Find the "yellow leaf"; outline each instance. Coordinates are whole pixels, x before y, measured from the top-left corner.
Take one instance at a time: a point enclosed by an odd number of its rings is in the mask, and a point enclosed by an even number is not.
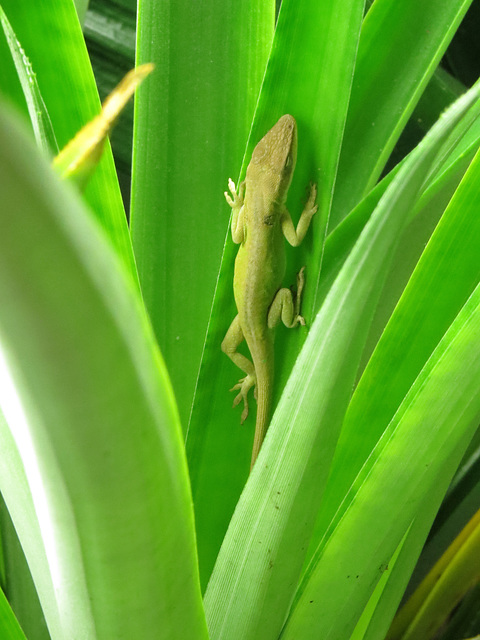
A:
[[[78,133],[60,152],[53,160],[53,165],[63,179],[72,179],[81,189],[85,186],[101,158],[106,138],[116,121],[118,117],[137,87],[154,68],[153,64],[148,63],[140,66],[130,71],[103,103],[101,113],[81,129]]]

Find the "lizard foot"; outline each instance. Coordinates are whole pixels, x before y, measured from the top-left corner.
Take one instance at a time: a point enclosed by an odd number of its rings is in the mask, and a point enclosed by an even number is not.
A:
[[[243,424],[247,417],[249,412],[248,399],[248,393],[253,385],[255,388],[254,393],[256,397],[256,382],[254,376],[247,375],[238,382],[230,391],[240,390],[233,402],[233,407],[236,407],[243,399],[244,405],[241,417],[241,424]]]
[[[239,187],[239,192],[237,193],[235,184],[231,178],[229,178],[228,183],[228,187],[230,191],[233,198],[227,193],[229,192],[224,192],[226,200],[230,207],[239,209],[243,206],[244,200],[245,185],[245,181],[242,182]]]
[[[304,265],[300,270],[297,275],[297,289],[295,301],[295,312],[294,327],[298,324],[305,326],[306,324],[304,317],[300,313],[300,309],[301,299],[305,282],[305,274],[304,276],[305,269]]]

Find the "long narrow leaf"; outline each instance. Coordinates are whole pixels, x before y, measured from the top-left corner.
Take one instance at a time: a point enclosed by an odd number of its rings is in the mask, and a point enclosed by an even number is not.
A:
[[[392,309],[403,291],[407,278],[398,278],[399,270],[409,276],[420,255],[418,247],[423,247],[436,223],[440,218],[443,212],[480,144],[480,118],[472,124],[467,120],[459,125],[454,132],[456,145],[446,159],[440,159],[437,169],[432,171],[432,175],[426,183],[421,197],[409,217],[409,224],[400,243],[402,247],[393,259],[389,275],[397,276],[395,286],[385,287],[384,292],[389,298],[389,304],[381,302],[382,309],[388,306]],[[361,232],[385,191],[406,159],[406,158],[383,179],[327,237],[322,268],[322,273],[317,300],[318,306],[322,303]],[[408,260],[404,259],[406,250],[414,256]],[[376,334],[381,333],[377,327]],[[476,115],[472,109],[472,116]]]
[[[331,227],[336,226],[374,185],[384,166],[392,149],[461,20],[472,0],[426,0],[419,4],[416,0],[376,0],[366,17],[362,30],[353,87],[332,211]]]
[[[316,527],[316,541],[323,537],[325,529],[337,511],[351,483],[378,440],[420,371],[450,324],[477,284],[480,278],[478,255],[480,247],[480,155],[477,154],[445,213],[415,271],[356,389],[346,415],[325,497]]]
[[[318,274],[322,255],[326,221],[328,216],[346,115],[363,7],[363,0],[346,0],[340,4],[334,0],[320,3],[315,0],[285,0],[282,5],[270,58],[243,167],[248,163],[253,147],[282,114],[291,113],[297,120],[299,131],[299,154],[293,182],[289,192],[288,204],[294,219],[298,217],[309,181],[318,181],[320,210],[312,224],[312,230],[302,248],[287,252],[287,265],[286,283],[295,282],[295,274],[305,263],[307,280],[303,309],[307,322],[311,322]],[[193,487],[202,576],[207,579],[212,567],[233,510],[248,475],[253,436],[253,416],[241,427],[239,414],[231,410],[232,397],[228,390],[238,377],[238,371],[220,350],[221,341],[236,314],[233,298],[233,267],[236,248],[229,238],[225,250],[200,371],[187,440],[187,449]],[[291,331],[286,338],[280,327],[276,339],[276,375],[274,395],[277,401],[306,334],[306,330]]]
[[[131,218],[132,237],[144,300],[171,377],[185,431],[191,406],[228,220],[228,211],[223,194],[229,177],[238,170],[272,39],[274,23],[274,0],[228,0],[220,2],[196,2],[141,0],[138,6],[137,64],[154,63],[156,68],[147,85],[138,90],[136,101],[132,179]]]
[[[384,638],[407,587],[408,583],[431,527],[432,522],[438,510],[447,489],[452,474],[465,447],[464,442],[460,442],[459,449],[452,454],[450,461],[450,469],[440,477],[431,490],[425,493],[423,503],[419,508],[413,522],[408,531],[394,562],[388,561],[388,569],[380,580],[386,580],[364,633],[361,640],[374,640],[379,637]],[[357,636],[352,636],[352,640],[357,640]]]
[[[5,554],[5,594],[20,625],[28,640],[52,640],[46,624],[45,617],[38,596],[29,567],[7,509],[4,505],[0,512],[0,522],[2,537],[2,543]]]
[[[0,588],[0,635],[3,640],[27,640],[16,619],[8,603],[2,590]]]
[[[58,152],[58,146],[48,112],[45,105],[36,77],[29,60],[18,41],[5,13],[0,5],[0,19],[24,94],[33,128],[37,142],[45,153],[47,157]]]
[[[5,357],[23,408],[24,417],[13,414],[11,393],[2,385],[0,399],[21,458],[42,537],[38,542],[40,554],[47,552],[54,590],[39,595],[58,611],[62,631],[53,640],[78,637],[93,637],[106,640],[140,638],[197,639],[207,637],[198,579],[191,500],[180,426],[168,377],[134,283],[75,193],[62,184],[11,118],[0,115],[0,188],[2,196],[0,247],[0,337]],[[14,486],[5,488],[5,499],[9,504],[16,498]]]
[[[48,2],[18,2],[14,0],[2,0],[1,4],[17,37],[30,60],[47,109],[59,147],[63,147],[76,135],[78,131],[99,113],[101,107],[90,61],[74,4],[71,0],[52,0]],[[85,198],[95,216],[105,230],[113,245],[135,279],[136,273],[129,233],[110,146],[107,143],[105,152],[94,175],[85,192]],[[16,96],[18,78],[4,77],[6,83],[0,88],[7,96]],[[1,65],[9,63],[2,60]]]
[[[0,448],[2,455],[0,467],[0,488],[11,518],[16,524],[17,535],[21,537],[24,553],[29,557],[28,577],[33,577],[42,601],[44,616],[49,619],[50,630],[53,637],[62,637],[62,625],[56,599],[53,595],[55,591],[54,584],[54,562],[49,564],[47,557],[47,550],[43,542],[39,523],[24,467],[16,445],[7,423],[0,411]],[[7,570],[6,589],[15,588],[27,578],[22,568],[21,575],[13,575]],[[16,561],[16,554],[7,548],[6,557],[7,569],[10,560]],[[36,611],[36,607],[32,603],[23,601],[21,603],[26,610]],[[30,636],[33,640],[40,636],[42,629],[36,628],[36,635]],[[6,381],[3,368],[0,368],[1,372],[2,386]],[[2,534],[4,516],[2,516]]]
[[[398,614],[387,636],[388,640],[413,640],[419,637],[429,638],[434,636],[440,627],[451,614],[454,608],[469,589],[479,582],[480,574],[480,565],[478,561],[480,549],[480,511],[475,515],[455,539],[422,582]]]
[[[53,165],[63,179],[70,179],[81,188],[85,187],[94,172],[103,153],[107,137],[114,126],[123,110],[139,85],[153,70],[153,64],[146,64],[129,71],[103,103],[101,113],[81,129],[77,134],[61,151],[54,159]]]
[[[434,161],[455,125],[478,99],[480,88],[474,88],[459,100],[436,125],[405,164],[385,194],[341,271],[314,323],[277,408],[259,457],[237,507],[218,557],[205,597],[205,604],[210,632],[213,638],[245,639],[256,638],[261,634],[266,640],[277,637],[290,605],[322,495],[341,425],[350,395],[369,324],[393,248]],[[316,625],[323,614],[316,606]],[[339,615],[341,608],[328,614]]]
[[[316,637],[332,640],[349,636],[382,573],[387,570],[389,561],[422,503],[424,492],[432,490],[441,476],[452,476],[474,432],[480,412],[480,284],[459,314],[417,379],[347,497],[347,507],[331,535],[316,556],[302,586],[301,595],[285,627],[282,640],[299,640]]]

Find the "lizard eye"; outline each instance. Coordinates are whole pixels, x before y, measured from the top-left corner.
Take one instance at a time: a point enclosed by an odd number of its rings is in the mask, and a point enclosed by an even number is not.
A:
[[[287,168],[291,166],[292,164],[292,156],[290,155],[288,155],[285,162],[285,167]]]

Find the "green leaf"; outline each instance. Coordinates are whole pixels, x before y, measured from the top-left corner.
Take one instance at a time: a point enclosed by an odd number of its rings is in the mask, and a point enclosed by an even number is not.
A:
[[[446,53],[445,58],[445,62],[459,80],[467,86],[473,84],[478,78],[478,65],[476,65],[479,49],[479,44],[476,38],[480,24],[480,7],[476,1],[471,6],[456,36],[453,40]]]
[[[35,506],[29,486],[23,463],[11,432],[2,412],[0,410],[0,448],[2,452],[2,458],[0,466],[0,489],[11,518],[14,523],[18,535],[21,539],[22,548],[28,560],[28,568],[33,578],[40,597],[43,611],[53,638],[62,638],[62,626],[55,596],[54,577],[53,570],[56,564],[53,560],[50,564],[47,558],[47,549],[43,541],[39,520],[36,515]],[[24,574],[19,576],[11,574],[9,588],[14,589],[23,584]],[[36,604],[22,600],[21,604],[32,613],[36,610]],[[7,380],[2,365],[2,385],[5,386]],[[9,557],[9,550],[6,549],[6,564]],[[11,397],[16,397],[14,390]]]
[[[344,496],[355,476],[372,455],[372,450],[389,422],[395,414],[410,386],[456,315],[477,284],[480,276],[477,258],[480,240],[478,201],[478,189],[480,170],[480,159],[477,155],[451,202],[428,246],[356,390],[349,407],[337,448],[328,485],[316,526],[312,545],[325,538],[325,531],[334,516],[337,520],[345,508]],[[419,523],[414,523],[406,549],[411,558],[402,557],[400,571],[405,570],[404,563],[412,569],[442,496],[428,495],[429,505],[426,514],[421,515]],[[437,479],[435,491],[441,486],[446,490],[453,468],[447,478]],[[401,596],[401,589],[396,589],[397,597]],[[395,581],[392,588],[395,592]]]
[[[58,146],[47,109],[43,100],[38,83],[30,62],[19,43],[2,7],[0,5],[0,19],[7,41],[25,97],[31,122],[33,127],[37,143],[43,150],[47,157],[58,152]]]
[[[388,171],[396,165],[417,145],[424,135],[433,125],[444,110],[466,91],[466,86],[459,82],[439,65],[433,74],[402,132],[389,158],[384,171]]]
[[[35,514],[30,525],[40,527],[39,554],[47,556],[52,588],[36,582],[54,640],[83,636],[102,639],[163,638],[207,638],[199,586],[190,491],[180,427],[171,387],[135,284],[75,193],[57,178],[10,116],[0,115],[0,188],[3,200],[0,242],[0,335],[3,352],[24,412],[16,414],[15,393],[3,383],[0,398],[20,458]],[[22,499],[22,483],[0,487],[8,505]],[[23,545],[22,524],[10,510]],[[36,560],[24,546],[29,565]]]
[[[375,184],[399,136],[472,0],[426,0],[420,3],[415,0],[376,0],[367,15],[363,25],[353,83],[352,93],[338,173],[331,219],[331,228],[336,226]]]
[[[432,489],[424,494],[422,505],[417,509],[417,513],[399,549],[388,563],[388,568],[380,580],[371,598],[374,598],[380,586],[382,591],[377,597],[377,601],[370,615],[365,633],[358,636],[353,634],[351,640],[374,640],[378,638],[384,638],[396,611],[404,594],[417,561],[446,491],[452,474],[465,447],[465,443],[461,442],[457,451],[451,456],[449,472],[442,475]],[[473,430],[476,425],[472,425]]]
[[[51,640],[46,624],[45,619],[27,562],[5,504],[2,499],[0,511],[0,523],[3,547],[5,556],[6,576],[4,591],[10,605],[22,629],[29,640]],[[17,475],[13,469],[12,478],[17,479]],[[2,453],[7,454],[2,445]],[[0,485],[5,486],[3,482],[1,478]],[[38,528],[34,533],[39,534]],[[4,475],[1,470],[0,474]]]
[[[430,531],[427,543],[422,552],[421,561],[415,566],[415,573],[412,577],[411,588],[423,578],[450,543],[466,524],[477,510],[480,502],[480,459],[479,452],[480,430],[477,431],[462,461],[457,470]]]
[[[82,127],[100,112],[100,104],[91,66],[73,0],[53,0],[47,3],[39,2],[18,2],[14,0],[2,0],[2,6],[32,65],[60,148],[66,145]],[[111,151],[108,144],[99,166],[85,192],[85,198],[95,216],[105,230],[113,245],[134,277],[136,273],[131,244]],[[1,86],[2,94],[16,96],[18,80],[9,76]]]
[[[0,588],[0,635],[3,640],[27,640],[20,627],[8,603],[2,590]]]
[[[469,589],[476,585],[480,579],[480,573],[477,560],[480,550],[480,512],[477,512],[452,543],[398,613],[387,635],[388,640],[413,640],[420,637],[427,639],[433,637],[439,629],[451,615],[452,611],[457,605]]]
[[[471,122],[477,115],[473,108],[468,118],[464,118],[452,134],[450,144],[446,146],[448,156],[437,159],[431,175],[424,185],[421,196],[409,216],[409,221],[404,231],[392,260],[373,320],[363,355],[360,370],[365,367],[406,284],[434,228],[444,211],[480,143],[480,119]],[[386,176],[328,236],[325,247],[323,267],[317,302],[322,303],[342,265],[380,198],[402,165],[398,166]]]
[[[457,102],[437,124],[400,170],[383,197],[343,267],[314,322],[278,405],[259,457],[239,502],[222,545],[205,597],[205,605],[210,633],[213,638],[245,639],[277,637],[287,614],[301,569],[347,405],[369,325],[391,255],[408,215],[437,156],[442,157],[452,129],[479,98],[480,88],[474,88]],[[345,637],[338,629],[352,624],[361,612],[352,607],[352,615],[344,618],[341,603],[327,611],[317,608],[337,596],[344,604],[343,591],[339,588],[316,602],[314,623],[303,610],[305,602],[301,599],[302,613],[295,611],[291,629],[299,628],[306,639],[303,623],[322,626],[325,618],[333,630],[332,638]],[[331,621],[330,616],[337,616],[337,626]],[[336,560],[343,569],[343,561],[336,556]]]
[[[253,147],[282,114],[290,113],[298,120],[299,154],[293,182],[289,191],[288,206],[296,220],[309,180],[318,181],[320,213],[312,220],[312,231],[300,250],[287,251],[286,283],[295,282],[295,273],[305,264],[307,281],[303,309],[307,322],[311,322],[326,225],[347,110],[357,44],[363,11],[363,0],[345,0],[340,12],[338,2],[330,1],[319,3],[314,0],[292,1],[285,0],[282,4],[271,54],[243,165],[244,171]],[[229,238],[226,245],[204,351],[188,433],[187,448],[194,498],[202,582],[208,578],[231,515],[248,475],[253,439],[253,416],[241,428],[239,414],[231,410],[232,399],[227,389],[238,379],[238,370],[220,350],[221,341],[236,314],[232,291],[234,255],[238,249]],[[303,330],[291,331],[286,339],[279,330],[276,339],[276,376],[274,405],[278,398],[307,332]]]
[[[430,354],[429,343],[435,345],[449,323],[477,283],[480,274],[477,263],[480,228],[474,224],[478,217],[478,202],[476,193],[471,193],[479,179],[480,164],[476,158],[451,203],[419,266],[419,277],[413,279],[415,287],[409,287],[379,346],[358,387],[348,410],[311,546],[315,547],[324,535],[326,527],[342,502],[346,491],[362,464],[368,457],[389,419],[394,413],[408,386],[407,380],[399,383],[401,372],[410,371],[411,381]],[[417,517],[401,555],[401,561],[392,571],[400,574],[399,578],[389,577],[387,593],[394,603],[387,605],[386,624],[380,615],[376,615],[371,637],[377,637],[378,625],[385,629],[399,600],[442,497],[442,493],[435,498],[429,494],[427,509]],[[418,225],[414,221],[401,241],[390,272],[398,277],[398,272],[415,243],[424,244]],[[460,153],[459,157],[436,182],[441,184],[447,177],[447,184],[465,161],[465,156]],[[428,202],[428,191],[439,192],[434,181],[427,190],[416,209]],[[332,240],[338,235],[342,228],[350,226],[347,218],[331,236]],[[391,295],[392,282],[387,280],[384,297]],[[478,119],[468,134],[478,129]],[[445,491],[446,485],[439,482],[438,487]],[[372,199],[377,187],[366,200]],[[473,145],[478,148],[478,140],[474,140]],[[417,362],[412,374],[412,362]],[[397,286],[399,293],[403,286]]]
[[[456,144],[448,157],[437,162],[438,167],[425,184],[422,194],[409,217],[409,223],[404,232],[401,242],[401,247],[394,256],[388,277],[397,276],[395,286],[384,287],[384,292],[390,299],[389,303],[381,301],[379,306],[388,306],[391,310],[401,294],[409,276],[419,256],[419,247],[423,248],[431,233],[433,227],[440,218],[443,212],[480,144],[480,118],[472,124],[466,118],[464,123],[455,129]],[[321,305],[346,259],[380,199],[406,159],[389,172],[328,236],[326,241],[317,304]],[[383,325],[380,325],[382,331],[386,321],[383,317]],[[412,255],[406,260],[406,252]],[[397,277],[400,270],[403,278]],[[382,333],[377,327],[375,333]]]
[[[478,283],[480,276],[478,257],[480,242],[480,158],[477,154],[448,207],[417,267],[367,366],[351,400],[343,425],[324,501],[319,515],[313,545],[322,538],[326,528],[336,512],[350,486],[420,371],[453,320]]]
[[[187,4],[174,0],[160,3],[156,0],[141,0],[138,9],[137,64],[155,62],[156,70],[136,95],[131,212],[132,236],[144,300],[172,379],[184,429],[188,419],[228,221],[228,211],[223,194],[229,177],[238,170],[271,43],[274,23],[274,2],[262,0],[229,0],[224,2]]]
[[[349,636],[375,585],[388,567],[388,563],[423,501],[425,492],[432,491],[441,476],[451,477],[473,434],[480,414],[480,395],[478,382],[480,374],[480,286],[478,286],[453,323],[418,377],[353,486],[346,499],[346,507],[335,523],[334,530],[318,551],[302,585],[300,597],[287,623],[282,636],[285,640],[320,637],[330,640]]]

